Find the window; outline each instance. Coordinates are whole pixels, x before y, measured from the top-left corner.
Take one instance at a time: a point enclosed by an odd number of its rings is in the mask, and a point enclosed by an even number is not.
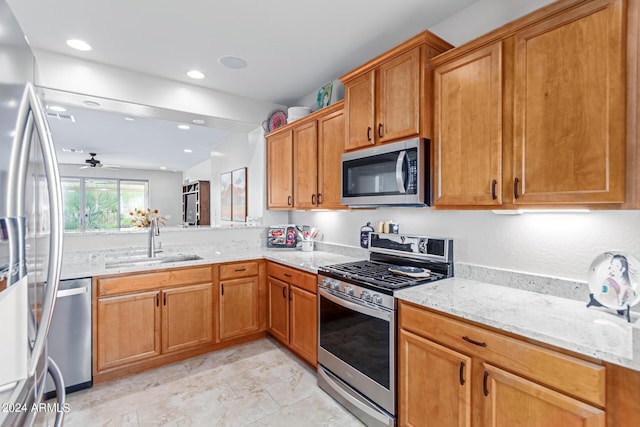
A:
[[[110,179],[63,177],[62,181],[65,231],[77,231],[107,229],[113,229],[131,227],[132,223],[129,213],[135,208],[144,209],[148,208],[148,181],[138,180]]]

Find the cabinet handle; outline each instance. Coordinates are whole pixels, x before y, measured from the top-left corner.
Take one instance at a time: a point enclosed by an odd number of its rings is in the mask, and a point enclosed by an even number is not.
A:
[[[492,195],[492,199],[495,200],[497,199],[496,188],[497,184],[497,180],[493,180],[492,183],[492,191],[491,189]]]
[[[292,275],[288,273],[284,273],[284,276],[288,278],[291,278],[292,276]]]
[[[484,396],[488,396],[489,395],[488,384],[488,379],[489,373],[486,371],[484,371],[483,384],[483,390]]]
[[[369,141],[373,140],[371,138],[371,133],[372,129],[373,128],[369,127],[367,129],[367,140]]]
[[[235,269],[235,272],[241,272],[246,271],[246,268],[243,268],[239,269]]]
[[[317,195],[313,194],[312,193],[311,200],[312,205],[315,205],[316,203],[316,196]]]
[[[465,384],[464,375],[465,362],[460,362],[459,373],[459,377],[460,385],[464,385]]]
[[[318,193],[317,196],[317,200],[319,206],[322,202],[322,197],[321,193]]]
[[[476,341],[466,336],[464,336],[461,338],[465,341],[478,346],[485,348],[487,347],[487,344],[483,342]]]
[[[382,123],[379,123],[378,126],[378,137],[381,138],[383,137],[382,130],[383,126]]]
[[[517,199],[519,198],[518,189],[518,185],[520,180],[517,176],[515,179],[514,177],[514,195],[515,199]]]
[[[288,196],[288,201],[287,203],[290,207],[292,204],[292,196]]]
[[[224,295],[224,284],[221,284],[221,295]]]
[[[167,301],[167,294],[163,292],[163,305],[165,305],[166,307]]]
[[[159,307],[159,294],[156,294],[156,306]]]
[[[282,290],[283,298],[287,299],[286,298],[286,287],[283,287]]]

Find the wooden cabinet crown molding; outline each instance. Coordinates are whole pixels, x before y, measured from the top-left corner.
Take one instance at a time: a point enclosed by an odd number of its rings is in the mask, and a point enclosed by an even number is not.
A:
[[[425,44],[429,45],[439,51],[446,51],[454,47],[444,40],[429,31],[423,31],[410,39],[374,58],[366,63],[344,75],[339,78],[341,82],[346,83],[361,75],[366,73],[374,69],[383,63],[415,47]]]
[[[317,110],[304,117],[297,120],[291,123],[289,123],[277,129],[265,134],[265,137],[271,137],[290,130],[297,126],[313,121],[339,110],[341,110],[344,106],[344,100],[340,100],[332,104],[319,110]]]

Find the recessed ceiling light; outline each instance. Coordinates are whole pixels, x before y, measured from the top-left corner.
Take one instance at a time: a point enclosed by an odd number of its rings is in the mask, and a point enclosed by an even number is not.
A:
[[[224,66],[228,68],[235,69],[242,69],[247,66],[247,62],[243,58],[236,56],[230,55],[226,55],[228,56],[223,56],[218,59],[219,63]]]
[[[92,107],[96,107],[100,106],[99,102],[88,100],[87,101],[83,101],[83,104]]]
[[[161,166],[160,169],[162,170],[166,170],[167,168],[163,166]]]
[[[67,45],[77,50],[84,51],[90,51],[92,48],[89,44],[81,40],[75,39],[71,39],[66,41]]]
[[[205,120],[201,119],[194,119],[191,121],[195,124],[201,125],[205,124]]]
[[[192,150],[190,149],[184,149],[183,151],[186,153],[192,153]]]
[[[16,108],[18,105],[18,103],[16,99],[9,99],[7,102],[7,107],[12,108]]]
[[[135,121],[135,119],[131,117],[128,117],[128,116],[123,119],[126,121]]]
[[[192,70],[188,72],[187,71],[187,76],[193,79],[202,79],[206,76],[203,73],[197,70]]]
[[[59,106],[48,106],[48,109],[52,111],[59,112],[65,112],[66,110],[66,108]]]
[[[184,130],[189,130],[190,128],[190,126],[185,124],[181,124],[177,126],[179,129]]]

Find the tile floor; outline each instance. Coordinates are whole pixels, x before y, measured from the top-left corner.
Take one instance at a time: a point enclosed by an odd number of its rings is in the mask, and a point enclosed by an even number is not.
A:
[[[315,372],[270,337],[257,341],[222,350],[124,378],[68,395],[70,411],[65,418],[65,427],[122,426],[168,426],[175,427],[198,426],[275,426],[279,427],[326,426],[363,426],[359,421],[317,386]]]

